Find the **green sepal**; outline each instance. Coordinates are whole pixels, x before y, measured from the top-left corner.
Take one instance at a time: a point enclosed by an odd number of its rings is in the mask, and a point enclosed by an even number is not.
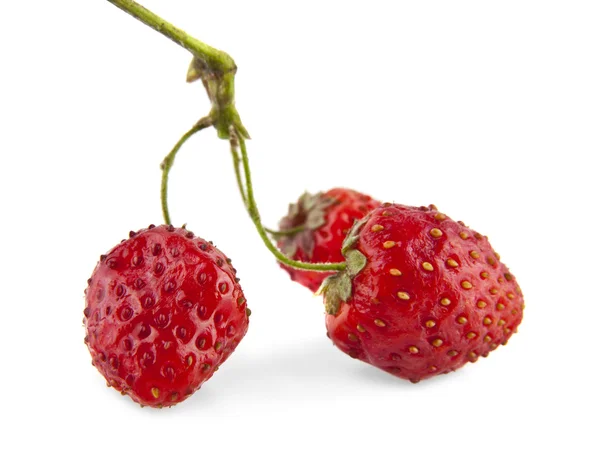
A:
[[[339,311],[341,302],[347,301],[350,297],[352,293],[352,279],[345,271],[329,277],[323,282],[317,294],[322,294],[324,298],[325,309],[328,315],[336,315]]]
[[[367,259],[364,254],[359,251],[355,249],[351,249],[345,254],[346,258],[347,266],[345,272],[352,278],[358,274],[365,266],[367,262]]]
[[[345,270],[339,273],[325,279],[317,294],[323,294],[325,307],[326,312],[331,315],[336,315],[340,308],[340,304],[349,300],[352,295],[352,281],[355,276],[360,273],[367,263],[367,259],[365,255],[355,248],[359,238],[360,231],[367,221],[367,216],[363,219],[356,221],[343,242],[342,253],[345,257],[347,266]]]
[[[355,247],[356,244],[359,239],[359,233],[362,228],[368,220],[367,215],[363,219],[355,221],[352,227],[343,242],[341,251],[343,255],[346,255],[349,250]]]

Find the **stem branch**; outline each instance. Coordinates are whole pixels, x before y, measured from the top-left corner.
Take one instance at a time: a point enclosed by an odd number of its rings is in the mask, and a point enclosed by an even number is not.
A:
[[[242,161],[246,183],[246,195],[249,214],[263,242],[269,251],[275,256],[277,260],[286,265],[299,269],[314,271],[343,271],[346,267],[346,263],[308,263],[294,260],[288,257],[277,248],[269,238],[261,220],[254,196],[251,174],[246,146],[244,138],[241,138],[236,141],[240,144]]]
[[[165,223],[168,225],[172,224],[168,207],[168,202],[167,198],[168,192],[168,183],[169,173],[174,162],[176,155],[182,146],[192,135],[205,128],[211,126],[211,121],[207,118],[203,118],[198,122],[188,131],[184,134],[173,148],[170,153],[166,156],[161,164],[162,171],[161,190],[161,204]]]

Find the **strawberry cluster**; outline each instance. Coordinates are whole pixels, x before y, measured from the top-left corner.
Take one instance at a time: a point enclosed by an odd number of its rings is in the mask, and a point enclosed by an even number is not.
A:
[[[515,278],[483,235],[438,211],[434,206],[416,207],[381,202],[354,190],[337,188],[313,195],[306,193],[290,206],[277,231],[270,231],[263,226],[254,197],[245,140],[250,138],[234,105],[233,79],[236,67],[230,56],[180,32],[170,24],[130,1],[118,6],[195,53],[188,72],[188,81],[202,80],[213,109],[187,132],[164,160],[161,195],[166,224],[136,231],[101,257],[86,287],[84,312],[85,340],[94,364],[109,385],[142,405],[160,408],[177,404],[199,389],[231,355],[247,332],[250,312],[231,261],[209,241],[201,239],[188,230],[171,226],[167,204],[167,178],[178,148],[195,133],[212,125],[220,138],[229,139],[240,194],[249,215],[263,241],[293,280],[324,297],[327,335],[342,352],[401,378],[415,382],[457,369],[506,344],[523,319],[524,298]]]

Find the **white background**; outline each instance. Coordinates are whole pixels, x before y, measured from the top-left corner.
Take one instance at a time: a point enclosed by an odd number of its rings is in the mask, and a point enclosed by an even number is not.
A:
[[[185,84],[189,54],[105,1],[4,2],[2,6],[0,95],[1,215],[1,379],[2,459],[152,460],[157,459],[379,459],[432,460],[559,459],[598,460],[598,354],[600,335],[598,170],[595,161],[600,153],[600,6],[597,1],[266,1],[145,0],[145,5],[200,39],[233,55],[238,65],[237,106],[253,138],[249,146],[258,202],[265,222],[273,226],[300,193],[347,185],[383,200],[416,205],[435,203],[441,211],[487,235],[521,284],[527,303],[523,325],[507,346],[458,372],[413,385],[343,355],[326,338],[321,300],[290,281],[260,242],[238,198],[227,145],[208,130],[190,141],[180,153],[172,173],[170,201],[174,221],[213,241],[234,260],[253,313],[249,333],[230,359],[191,399],[169,410],[142,409],[107,386],[90,362],[81,325],[84,286],[99,256],[133,230],[161,221],[158,165],[181,134],[210,109],[201,84]]]

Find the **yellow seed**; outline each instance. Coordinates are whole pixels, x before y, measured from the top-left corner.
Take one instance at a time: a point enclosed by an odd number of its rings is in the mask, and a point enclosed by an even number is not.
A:
[[[525,308],[525,304],[524,302],[521,306],[521,310],[524,310]]]
[[[375,319],[374,322],[375,325],[379,327],[385,327],[386,325],[387,324],[383,321],[379,319]]]
[[[398,276],[402,275],[402,272],[399,270],[395,268],[391,268],[389,271],[389,273],[393,276]]]
[[[444,306],[447,306],[451,304],[451,303],[450,299],[446,298],[442,298],[440,301],[440,304]]]
[[[476,337],[478,335],[474,332],[470,332],[465,336],[469,339],[472,339]]]
[[[459,233],[460,238],[464,240],[468,239],[469,236],[468,235],[466,232],[463,231]]]
[[[487,263],[491,265],[495,265],[496,263],[496,261],[490,256],[489,255],[486,259]]]
[[[468,281],[463,281],[462,283],[461,281],[461,286],[465,289],[469,289],[473,288],[473,285]]]
[[[480,273],[481,278],[486,279],[489,277],[489,273],[484,271]]]
[[[361,331],[361,333],[366,331],[364,327],[362,325],[358,324],[357,324],[356,328],[360,333]]]
[[[431,328],[433,328],[436,324],[437,323],[433,320],[429,320],[425,322],[426,327]]]
[[[187,362],[188,366],[191,366],[193,362],[193,358],[192,355],[189,355],[187,358]]]
[[[494,287],[489,290],[490,294],[494,295],[498,293],[498,289]]]
[[[470,252],[470,256],[475,259],[477,259],[481,256],[480,255],[476,250],[475,252],[474,250]]]
[[[433,372],[434,372],[438,370],[438,367],[437,367],[433,365],[432,364],[429,368],[430,371]]]
[[[423,269],[427,271],[433,271],[434,268],[433,268],[432,264],[428,262],[423,262],[422,265]]]
[[[512,292],[508,292],[510,293],[507,293],[507,297],[512,300],[513,298],[514,300],[515,296]]]
[[[471,351],[470,353],[469,351],[468,357],[469,355],[469,359],[473,361],[477,359],[477,355],[476,353]]]
[[[496,252],[494,252],[494,256],[495,256],[497,260],[500,260],[501,259],[499,254]]]
[[[358,341],[358,337],[354,334],[353,333],[349,333],[348,335],[348,339],[353,342],[354,342]]]
[[[506,323],[507,322],[503,319],[501,319],[498,321],[498,325],[501,326],[505,325]]]
[[[485,343],[486,342],[490,342],[491,341],[491,337],[488,335],[487,334],[484,338]]]
[[[504,333],[507,334],[511,333],[511,329],[507,327],[507,328],[504,329]]]
[[[395,242],[391,241],[386,241],[383,243],[383,247],[387,249],[391,248],[395,246]]]
[[[451,357],[454,357],[459,354],[458,353],[456,350],[451,350],[446,354]]]
[[[443,234],[443,233],[440,229],[436,228],[434,228],[430,230],[430,235],[435,238],[438,238],[442,236]]]
[[[403,300],[409,300],[410,298],[409,294],[406,292],[398,292],[397,294],[398,298],[402,299]]]
[[[443,344],[443,340],[439,338],[435,338],[431,343],[434,347],[439,347]]]
[[[446,215],[442,213],[437,213],[434,218],[439,221],[442,221],[446,219]]]
[[[492,323],[492,319],[488,316],[486,316],[483,321],[484,325],[490,325]]]
[[[378,232],[384,229],[385,228],[381,225],[379,224],[375,224],[371,227],[371,231],[374,232]]]
[[[154,387],[151,390],[151,392],[154,398],[158,398],[160,395],[160,390],[158,388]]]
[[[178,393],[177,392],[173,392],[170,397],[171,401],[173,401],[177,400],[178,396]]]
[[[446,261],[447,265],[454,268],[459,266],[459,264],[453,259],[451,258]]]
[[[506,306],[502,303],[497,303],[496,308],[498,310],[503,310],[505,307]]]
[[[516,310],[518,309],[513,309],[511,312],[512,315],[516,315],[518,311]]]
[[[222,343],[220,342],[216,342],[214,346],[215,351],[219,351],[222,347]]]
[[[387,211],[382,212],[382,216],[387,217],[389,217],[393,215],[391,212],[386,210]]]
[[[410,346],[408,349],[410,353],[415,354],[419,353],[419,349],[415,346]]]
[[[459,316],[457,319],[457,321],[459,324],[463,324],[467,323],[467,318],[463,316]]]
[[[487,305],[487,303],[485,301],[481,300],[477,302],[477,307],[483,309],[481,308],[485,308]]]

